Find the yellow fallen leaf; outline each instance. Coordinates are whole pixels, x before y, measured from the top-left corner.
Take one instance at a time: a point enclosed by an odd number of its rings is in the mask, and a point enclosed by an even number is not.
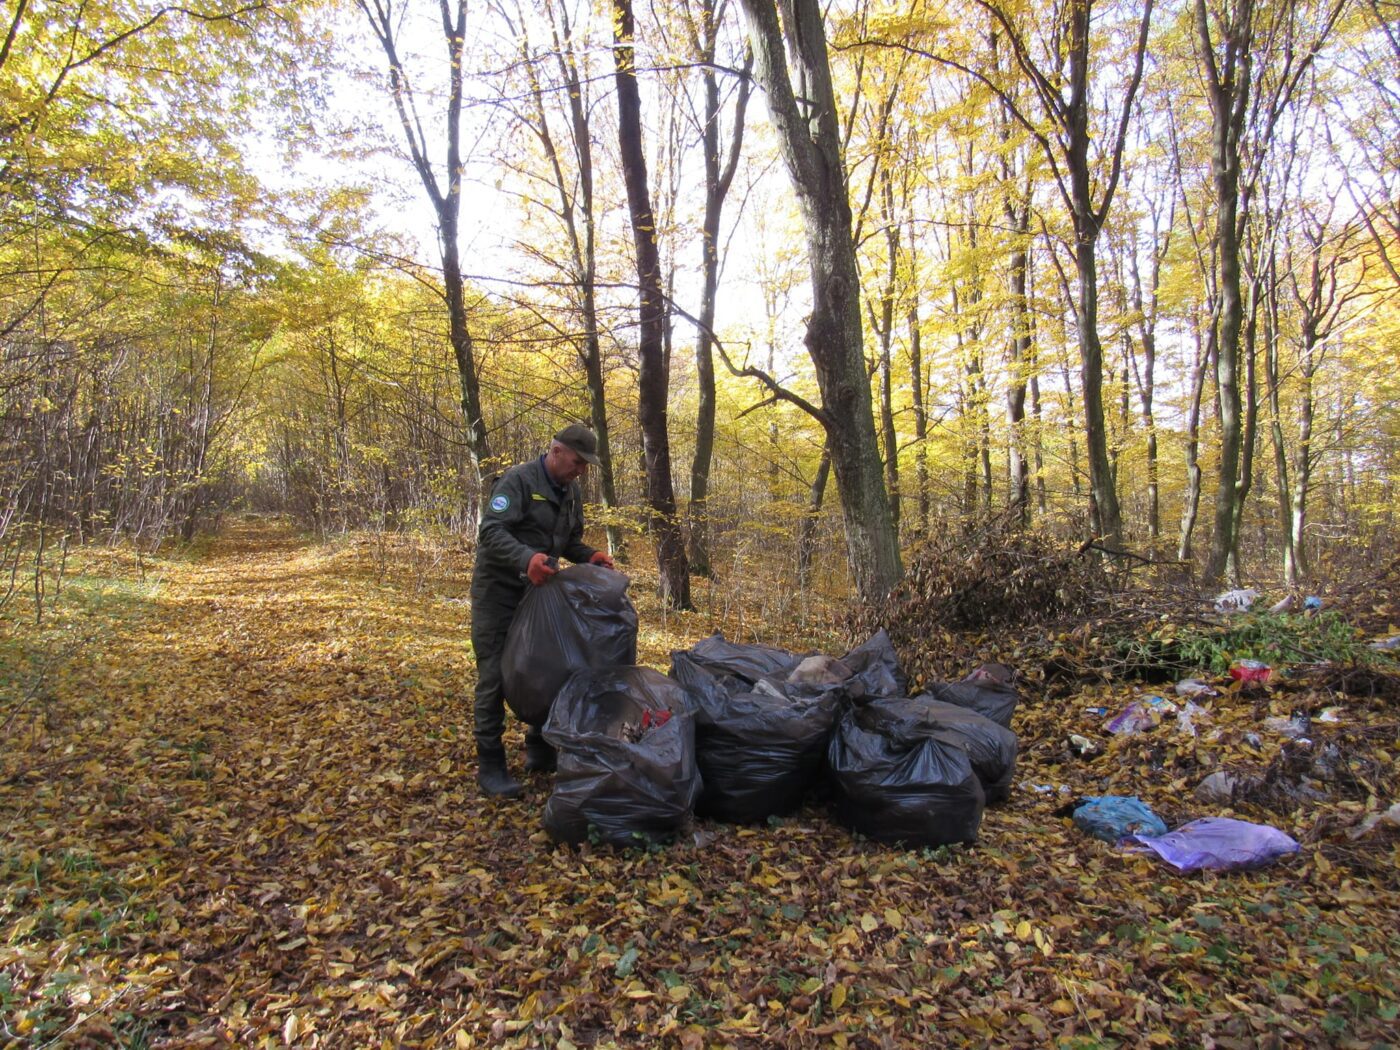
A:
[[[1023,920],[1015,927],[1015,934],[1017,938],[1022,941],[1027,941],[1031,939],[1033,932],[1032,924],[1027,920]]]
[[[877,929],[879,924],[878,920],[871,913],[865,913],[860,918],[859,923],[862,930],[867,933],[870,933]]]
[[[671,987],[667,993],[669,999],[675,1003],[680,1003],[689,999],[692,993],[690,987],[685,984],[678,984]]]
[[[1074,1014],[1074,1004],[1067,999],[1061,998],[1051,1003],[1050,1008],[1052,1012],[1062,1016],[1068,1016]]]
[[[843,982],[837,984],[832,990],[830,1000],[830,1005],[833,1010],[838,1010],[846,1003],[848,992],[847,985]]]
[[[886,922],[893,928],[897,930],[903,930],[904,926],[904,922],[901,913],[895,909],[891,908],[884,911],[884,917]]]

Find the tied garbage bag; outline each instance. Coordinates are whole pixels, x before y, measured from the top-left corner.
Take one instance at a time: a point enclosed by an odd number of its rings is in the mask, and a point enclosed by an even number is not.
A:
[[[908,732],[926,732],[933,738],[962,749],[967,755],[983,787],[987,804],[993,804],[1009,798],[1018,749],[1018,738],[1013,731],[971,710],[939,700],[927,694],[911,699],[898,698],[878,701],[879,707],[892,718],[908,721]]]
[[[1299,844],[1287,834],[1273,827],[1230,818],[1210,817],[1193,821],[1163,835],[1133,834],[1130,839],[1143,847],[1138,852],[1152,851],[1180,871],[1211,870],[1221,871],[1262,867],[1299,850]]]
[[[788,675],[801,661],[801,657],[788,651],[764,645],[733,643],[726,640],[720,632],[700,641],[688,651],[688,655],[695,664],[709,672],[730,692],[741,692],[766,677]]]
[[[1114,844],[1137,833],[1148,835],[1161,835],[1167,832],[1167,825],[1148,806],[1135,796],[1086,796],[1081,804],[1073,810],[1072,817],[1075,827],[1096,838]]]
[[[520,604],[508,632],[501,668],[506,701],[519,719],[533,726],[542,726],[559,691],[574,673],[584,669],[631,665],[636,663],[637,614],[626,594],[629,577],[598,565],[580,564],[563,569],[542,586],[529,588]]]
[[[871,638],[842,657],[840,662],[851,672],[851,680],[845,684],[852,697],[890,698],[908,696],[908,680],[899,666],[893,643],[885,629],[881,628]]]
[[[975,670],[960,682],[936,683],[930,686],[928,692],[935,699],[971,710],[1008,729],[1019,700],[1019,694],[1013,683],[1014,676],[1011,669],[997,664],[986,664]]]
[[[928,847],[976,840],[986,800],[984,790],[965,749],[938,737],[934,729],[878,702],[845,711],[831,739],[826,756],[833,789],[833,815],[844,825],[874,840]]]
[[[578,671],[560,691],[542,731],[547,741],[559,751],[554,790],[544,809],[545,830],[555,841],[571,843],[586,841],[592,828],[604,842],[622,846],[670,839],[689,818],[702,786],[694,752],[694,720],[690,701],[682,685],[651,669],[637,666]]]
[[[733,692],[689,652],[673,652],[671,676],[690,690],[696,709],[696,756],[704,786],[696,807],[698,814],[734,823],[752,823],[796,809],[819,772],[830,734],[842,701],[843,689],[827,680],[813,687],[764,677],[752,687]]]

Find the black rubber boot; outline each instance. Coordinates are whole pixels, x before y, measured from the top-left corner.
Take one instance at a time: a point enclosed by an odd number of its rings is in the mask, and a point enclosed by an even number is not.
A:
[[[478,764],[477,781],[484,795],[506,798],[518,797],[523,792],[523,785],[512,777],[507,769],[504,748],[499,744],[493,747],[478,746]]]
[[[554,772],[557,767],[556,750],[543,737],[539,729],[532,727],[527,730],[525,737],[525,768],[527,772]]]

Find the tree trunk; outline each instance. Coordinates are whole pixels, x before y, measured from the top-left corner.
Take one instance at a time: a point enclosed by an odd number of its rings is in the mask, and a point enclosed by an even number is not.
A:
[[[709,577],[712,573],[709,543],[708,494],[714,444],[716,397],[713,352],[713,330],[719,283],[719,241],[723,206],[736,170],[745,127],[745,117],[750,88],[751,55],[746,55],[744,73],[741,78],[727,160],[722,161],[719,142],[721,110],[718,78],[714,66],[720,18],[712,0],[702,0],[701,21],[696,34],[704,93],[704,124],[701,137],[705,178],[705,207],[702,223],[702,276],[701,303],[696,347],[697,403],[695,447],[691,465],[688,522],[690,569],[697,574]]]
[[[1200,326],[1195,326],[1195,362],[1187,420],[1185,457],[1187,473],[1187,488],[1184,499],[1178,547],[1178,561],[1189,564],[1193,556],[1193,534],[1199,511],[1199,504],[1202,485],[1202,473],[1199,463],[1200,419],[1205,377],[1210,361],[1210,355],[1202,345]]]
[[[851,213],[841,155],[835,99],[827,59],[821,6],[814,0],[741,0],[749,26],[758,79],[765,89],[769,110],[803,217],[814,298],[805,340],[822,396],[822,419],[830,439],[832,460],[843,509],[849,564],[858,594],[867,601],[886,596],[903,574],[900,555],[883,483],[870,394],[863,356],[859,285],[851,226]],[[788,67],[788,54],[799,82],[794,90]]]
[[[673,608],[690,609],[689,576],[685,546],[676,513],[667,428],[668,378],[664,346],[665,308],[654,213],[651,206],[641,128],[641,110],[632,43],[634,28],[631,0],[614,0],[614,54],[619,116],[619,149],[626,188],[637,264],[640,301],[638,348],[640,367],[638,386],[638,412],[642,429],[652,533],[656,544],[661,599]]]
[[[449,338],[457,368],[470,474],[479,489],[489,451],[472,340],[467,322],[464,285],[459,257],[459,234],[462,160],[460,146],[466,0],[456,0],[455,11],[448,0],[441,1],[442,27],[448,53],[448,99],[445,124],[447,184],[445,191],[439,184],[416,116],[413,92],[398,51],[398,35],[403,25],[390,0],[358,0],[358,5],[367,18],[385,54],[389,68],[391,93],[410,156],[434,210],[438,222],[445,300],[449,317]]]
[[[829,478],[831,463],[829,439],[824,445],[815,477],[810,487],[808,505],[799,525],[798,550],[798,574],[799,588],[805,588],[809,582],[811,561],[815,551],[815,540],[817,524],[824,500],[825,489]]]

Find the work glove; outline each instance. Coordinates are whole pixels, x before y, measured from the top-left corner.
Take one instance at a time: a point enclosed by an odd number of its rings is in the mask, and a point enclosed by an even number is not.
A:
[[[597,551],[589,558],[589,563],[599,565],[611,570],[615,570],[615,565],[613,559],[607,552],[601,551]]]
[[[559,571],[556,564],[551,564],[552,559],[543,552],[537,552],[532,557],[528,565],[526,574],[531,583],[536,586],[540,586]]]

